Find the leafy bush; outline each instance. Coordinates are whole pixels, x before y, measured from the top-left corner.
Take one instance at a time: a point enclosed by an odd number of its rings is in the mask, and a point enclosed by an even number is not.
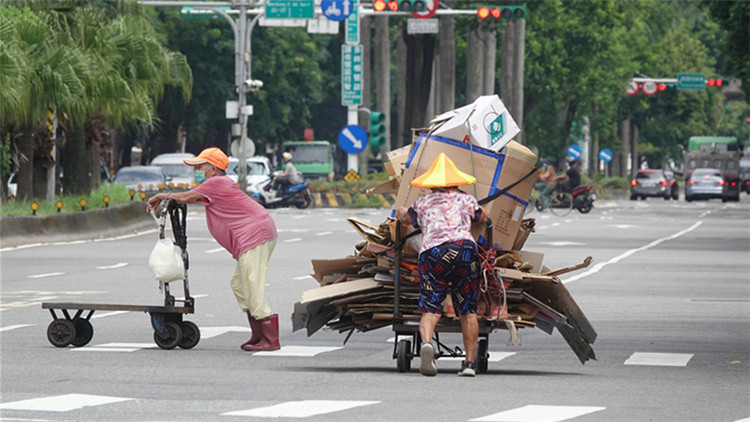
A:
[[[106,207],[104,200],[105,195],[110,198],[109,205],[113,205],[131,200],[129,193],[124,185],[117,183],[105,183],[99,189],[92,191],[90,195],[86,196],[73,196],[63,195],[60,199],[62,206],[59,213],[69,213],[81,211],[80,200],[86,200],[85,210],[92,210]],[[5,216],[17,216],[32,215],[32,203],[36,202],[39,207],[37,211],[37,215],[41,215],[58,213],[58,209],[56,205],[57,201],[38,200],[36,201],[23,201],[15,199],[5,203],[0,211],[0,215]],[[141,200],[137,194],[133,200]],[[149,193],[146,198],[150,197]]]

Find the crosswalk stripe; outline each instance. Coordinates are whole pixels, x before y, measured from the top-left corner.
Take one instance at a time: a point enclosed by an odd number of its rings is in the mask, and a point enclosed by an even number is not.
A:
[[[260,408],[229,412],[221,414],[228,416],[247,416],[273,418],[282,417],[294,417],[299,418],[308,417],[336,412],[363,406],[375,404],[379,404],[381,401],[354,401],[332,400],[305,400],[303,401],[293,401]]]
[[[80,394],[67,394],[65,395],[55,396],[25,400],[0,404],[0,409],[24,410],[43,411],[65,412],[92,406],[97,406],[125,401],[134,400],[130,398],[103,396]]]
[[[660,366],[672,366],[685,367],[693,356],[693,354],[661,353],[643,353],[635,352],[623,363],[626,365]]]
[[[576,406],[551,406],[530,405],[502,412],[475,419],[471,419],[472,422],[544,422],[558,422],[607,409],[604,407]]]
[[[343,349],[343,347],[326,347],[304,346],[283,346],[280,350],[274,351],[265,351],[253,353],[253,356],[283,356],[287,357],[291,356],[296,357],[311,357],[323,353]]]
[[[32,326],[32,324],[18,324],[16,325],[12,325],[4,327],[0,327],[0,332],[9,331],[16,329]]]

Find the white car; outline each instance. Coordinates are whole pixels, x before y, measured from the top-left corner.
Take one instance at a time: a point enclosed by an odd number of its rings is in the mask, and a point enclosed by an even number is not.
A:
[[[246,175],[247,185],[246,192],[251,193],[259,191],[262,184],[271,177],[271,167],[269,159],[264,156],[256,156],[252,157],[246,158],[247,168],[247,177]],[[236,183],[238,182],[238,176],[237,171],[239,160],[237,157],[229,157],[229,164],[226,170],[226,174]]]
[[[156,156],[151,162],[151,166],[158,166],[162,168],[167,177],[168,185],[172,187],[180,187],[190,189],[196,185],[194,173],[195,168],[184,163],[184,159],[192,158],[196,155],[189,153],[167,153]]]

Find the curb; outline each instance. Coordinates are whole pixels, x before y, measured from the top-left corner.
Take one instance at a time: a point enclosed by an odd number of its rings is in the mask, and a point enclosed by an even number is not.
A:
[[[351,194],[345,193],[318,192],[313,193],[314,207],[319,208],[345,208],[354,207],[354,198]],[[390,193],[384,194],[375,194],[367,195],[368,198],[374,198],[378,200],[383,208],[391,208],[396,200],[396,194]]]
[[[156,227],[156,223],[152,215],[146,213],[146,203],[142,201],[133,201],[106,208],[83,212],[35,216],[26,216],[4,217],[0,218],[0,248],[13,247],[21,245],[39,243],[50,243],[62,241],[88,240],[122,235]]]

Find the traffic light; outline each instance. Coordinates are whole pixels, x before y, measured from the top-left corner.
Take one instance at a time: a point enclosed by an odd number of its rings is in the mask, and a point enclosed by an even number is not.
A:
[[[481,19],[493,18],[498,19],[526,19],[526,6],[482,6],[477,11],[477,16]]]
[[[376,0],[372,2],[373,10],[377,12],[422,12],[426,10],[425,0]]]
[[[706,81],[706,84],[710,87],[724,87],[728,86],[730,82],[729,79],[725,78],[715,77],[717,78],[711,78]]]
[[[370,118],[369,143],[371,150],[376,151],[385,144],[385,137],[383,136],[386,131],[384,121],[385,123],[385,114],[380,112],[374,111],[370,111]]]

